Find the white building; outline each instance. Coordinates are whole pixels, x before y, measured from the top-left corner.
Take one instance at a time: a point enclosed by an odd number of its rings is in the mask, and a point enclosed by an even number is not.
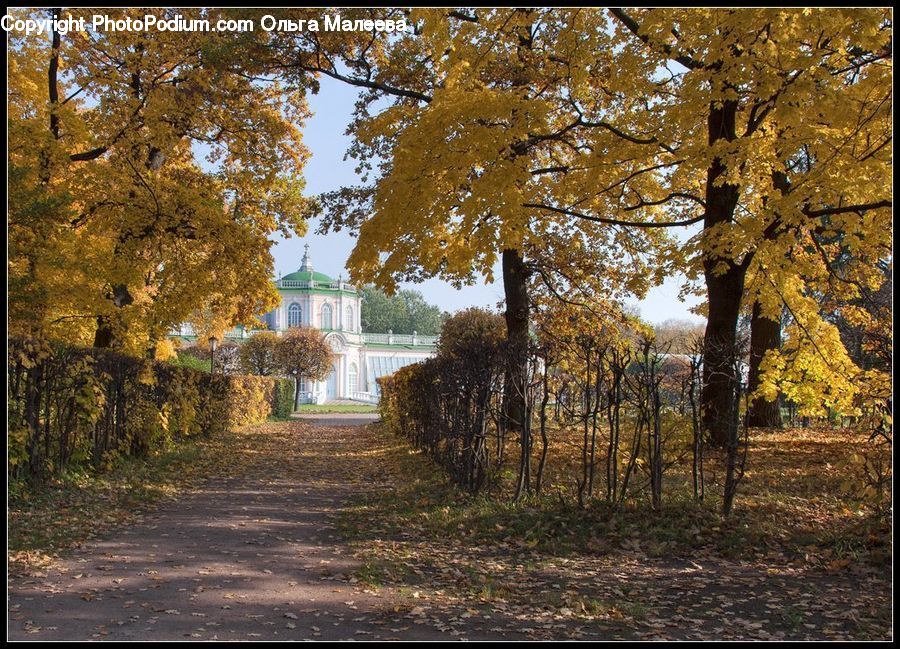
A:
[[[323,403],[336,400],[349,400],[376,403],[379,395],[376,379],[391,374],[406,365],[418,362],[434,355],[436,340],[435,336],[399,335],[391,333],[361,333],[361,297],[354,286],[314,271],[307,245],[301,266],[298,270],[277,280],[276,286],[281,296],[281,305],[262,317],[268,329],[280,334],[292,327],[304,326],[316,328],[324,333],[335,354],[331,371],[325,381],[302,381],[301,386],[301,401],[308,403]],[[239,327],[226,334],[226,341],[239,340],[253,334]],[[172,334],[191,340],[193,332],[188,324]]]

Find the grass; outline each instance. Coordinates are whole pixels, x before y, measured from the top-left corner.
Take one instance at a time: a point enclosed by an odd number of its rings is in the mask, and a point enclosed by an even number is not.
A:
[[[618,511],[604,503],[602,487],[584,509],[577,506],[570,479],[578,467],[577,436],[553,431],[545,494],[510,502],[510,473],[492,493],[472,497],[451,484],[444,471],[379,425],[359,429],[352,446],[336,455],[331,447],[318,451],[304,447],[304,454],[327,453],[327,460],[303,467],[329,479],[355,475],[365,487],[338,520],[339,530],[361,563],[353,577],[368,588],[391,587],[402,598],[500,611],[522,620],[601,625],[604,635],[625,636],[682,606],[681,590],[673,601],[659,601],[667,590],[658,580],[642,577],[641,567],[672,566],[681,571],[688,562],[699,562],[707,572],[699,572],[714,590],[718,574],[708,566],[732,565],[777,573],[798,571],[797,587],[813,592],[823,575],[841,573],[838,592],[848,592],[847,604],[859,618],[852,637],[882,639],[890,627],[891,609],[882,578],[873,582],[859,575],[888,574],[891,560],[890,520],[874,518],[844,485],[855,475],[844,460],[860,443],[851,431],[799,429],[753,433],[746,477],[740,486],[735,514],[726,520],[719,514],[721,460],[712,453],[707,462],[709,488],[706,502],[693,502],[686,468],[677,462],[665,473],[662,510],[651,511],[645,490],[638,488]],[[44,565],[56,554],[130,518],[211,473],[231,474],[249,463],[259,462],[268,470],[302,424],[295,422],[265,424],[254,434],[235,433],[212,440],[192,440],[143,461],[125,461],[103,476],[71,472],[43,486],[10,483],[9,511],[10,570]],[[808,635],[803,600],[787,597],[778,611],[762,612],[791,637]],[[284,467],[295,466],[300,455],[291,455]],[[508,462],[517,463],[512,446]]]
[[[317,413],[321,414],[342,413],[365,413],[376,414],[378,410],[377,406],[361,403],[359,404],[304,404],[300,405],[296,413],[301,414],[310,414]]]
[[[572,479],[580,469],[579,432],[553,431],[543,494],[511,502],[514,471],[505,471],[490,494],[471,495],[454,486],[441,468],[379,424],[360,440],[379,489],[362,492],[340,517],[338,530],[364,565],[356,576],[372,588],[392,588],[401,595],[415,583],[416,597],[513,616],[523,625],[545,630],[544,622],[588,630],[607,638],[679,637],[690,630],[715,634],[719,619],[707,611],[706,597],[732,599],[728,575],[760,574],[763,580],[749,601],[775,587],[784,574],[799,575],[789,588],[814,594],[824,580],[832,580],[837,592],[856,593],[838,606],[854,609],[855,619],[844,627],[846,637],[884,639],[890,626],[889,582],[864,575],[888,574],[891,562],[891,522],[879,517],[846,486],[859,477],[845,460],[863,444],[866,437],[844,429],[794,429],[752,432],[746,475],[739,487],[734,513],[728,519],[720,515],[724,457],[712,451],[706,459],[706,496],[703,502],[693,500],[689,455],[669,446],[671,463],[665,472],[662,509],[653,512],[641,470],[632,477],[632,491],[619,509],[605,503],[605,468],[600,465],[593,498],[580,508]],[[806,606],[807,600],[778,596],[780,608],[742,611],[764,632],[780,631],[788,638],[827,637],[817,613]],[[709,588],[702,598],[678,589],[670,591],[652,574],[670,570],[681,587]],[[507,465],[517,466],[517,448],[507,447]],[[661,628],[660,621],[677,613],[683,617]],[[752,636],[756,631],[738,628],[734,637]]]
[[[479,548],[510,547],[520,552],[557,557],[603,556],[633,550],[650,557],[691,558],[701,552],[728,559],[761,559],[772,554],[828,569],[861,562],[877,566],[890,565],[890,522],[870,516],[865,506],[844,489],[851,470],[841,461],[861,440],[850,431],[798,429],[755,433],[752,439],[746,476],[740,485],[734,515],[725,519],[720,512],[723,459],[711,453],[707,461],[707,489],[705,502],[695,502],[686,466],[672,466],[664,476],[663,508],[655,513],[649,508],[649,495],[639,489],[616,511],[599,496],[589,500],[585,508],[579,508],[567,478],[577,472],[578,461],[573,441],[558,432],[551,448],[549,482],[544,495],[511,502],[509,485],[502,482],[493,494],[470,496],[451,484],[442,469],[382,429],[378,452],[391,477],[391,488],[373,496],[361,497],[344,519],[341,531],[364,548],[376,530],[379,538],[421,538],[437,543]],[[468,579],[472,595],[495,598],[493,585],[475,577]]]
[[[592,617],[601,617],[642,619],[647,616],[649,609],[645,604],[638,602],[632,602],[623,600],[614,602],[587,597],[574,597],[564,603],[576,611]]]
[[[354,571],[354,576],[361,584],[372,587],[379,587],[391,582],[398,581],[410,581],[410,575],[403,565],[395,565],[389,561],[384,561],[376,556],[372,557],[364,561],[360,567]]]
[[[648,516],[646,510],[635,503],[616,513],[603,502],[594,499],[585,510],[577,507],[573,499],[562,500],[556,491],[550,491],[542,497],[526,499],[516,502],[492,494],[471,496],[454,487],[441,471],[420,455],[395,440],[386,450],[396,475],[403,476],[402,481],[387,493],[360,502],[344,527],[345,534],[359,538],[367,536],[368,526],[360,524],[365,520],[376,520],[388,534],[399,535],[412,528],[434,538],[449,534],[468,544],[477,545],[512,542],[541,553],[551,553],[556,556],[575,554],[607,554],[616,548],[628,545],[635,538],[654,540],[643,544],[650,554],[662,554],[678,547],[689,549],[696,544],[700,530],[716,527],[722,534],[723,542],[728,542],[736,524],[725,525],[711,503],[699,506],[684,498],[672,503],[661,516]],[[747,544],[754,544],[757,539],[747,534],[743,537]]]

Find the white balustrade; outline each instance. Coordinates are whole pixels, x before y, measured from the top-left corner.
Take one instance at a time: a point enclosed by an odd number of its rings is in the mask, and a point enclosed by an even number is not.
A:
[[[350,400],[357,401],[377,405],[379,401],[378,395],[372,393],[360,391],[350,391]]]
[[[433,346],[437,343],[438,337],[434,336],[390,334],[368,333],[362,333],[364,343],[397,344],[421,346]]]
[[[345,282],[322,282],[314,280],[288,280],[282,279],[277,281],[277,286],[281,288],[291,288],[312,289],[316,288],[332,290],[340,290],[353,293],[356,293],[356,287]]]

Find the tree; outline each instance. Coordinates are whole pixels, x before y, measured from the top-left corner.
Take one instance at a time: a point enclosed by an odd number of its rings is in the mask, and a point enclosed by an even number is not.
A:
[[[547,440],[545,419],[550,385],[554,386],[556,404],[568,402],[563,408],[569,409],[569,416],[582,426],[581,477],[576,479],[579,505],[584,507],[585,499],[593,496],[597,447],[599,418],[603,409],[608,413],[609,439],[606,456],[607,501],[614,503],[618,500],[620,425],[620,409],[625,400],[623,382],[626,370],[637,357],[633,355],[650,336],[650,328],[634,314],[627,313],[622,305],[599,296],[587,302],[569,300],[561,304],[559,298],[542,287],[536,287],[534,292],[536,305],[535,320],[538,345],[545,360],[553,359],[553,364],[544,368],[544,398],[541,409],[543,453],[546,457]],[[630,462],[623,482],[623,493],[634,465]],[[569,396],[560,398],[561,392],[567,392]],[[644,421],[642,414],[637,420]]]
[[[421,335],[435,336],[439,334],[446,315],[441,312],[440,308],[427,302],[420,291],[407,289],[398,292],[404,303],[407,316],[404,326],[399,333],[411,334],[415,332]]]
[[[606,227],[605,219],[572,219],[569,215],[535,210],[547,200],[547,184],[569,168],[557,160],[582,146],[569,118],[571,97],[594,92],[597,79],[581,73],[592,68],[598,49],[578,42],[581,34],[595,34],[600,13],[517,9],[480,10],[476,13],[441,10],[416,10],[407,16],[402,10],[360,11],[365,17],[409,18],[416,29],[399,35],[290,36],[278,52],[290,51],[281,64],[286,73],[325,75],[365,89],[351,131],[357,138],[349,153],[360,160],[363,187],[348,187],[324,197],[327,209],[323,229],[348,227],[360,233],[349,263],[352,276],[389,289],[399,281],[439,276],[457,284],[471,283],[478,274],[492,280],[495,264],[500,260],[505,294],[510,386],[508,415],[515,426],[524,418],[523,384],[527,361],[530,276],[537,272],[551,281],[556,253],[564,255],[574,246],[608,252],[593,273],[601,274],[619,289],[626,284],[638,294],[661,276],[661,264],[648,271],[655,247],[665,238],[659,228],[633,233]],[[601,167],[592,163],[591,185],[606,184]],[[374,102],[385,97],[394,101],[385,108]]]
[[[201,339],[197,343],[189,347],[182,349],[177,352],[181,364],[209,371],[213,369],[215,373],[228,374],[236,374],[244,370],[243,369],[240,359],[242,345],[232,342],[222,342],[215,351],[214,358],[208,343]]]
[[[821,274],[810,277],[801,287],[803,292],[791,293],[786,301],[789,315],[784,333],[785,342],[781,349],[767,351],[761,363],[760,394],[771,401],[779,392],[796,404],[803,415],[819,417],[838,414],[848,416],[873,415],[880,421],[891,409],[892,311],[890,307],[890,260],[880,260],[876,263],[860,264],[858,248],[849,256],[845,242],[839,245],[836,238],[820,250],[811,245],[807,252],[820,260],[823,252],[828,253],[829,263]],[[878,233],[872,232],[869,238],[878,240]]]
[[[17,304],[9,323],[14,330],[148,354],[176,323],[203,317],[215,333],[250,319],[275,305],[269,235],[275,231],[303,233],[310,202],[302,196],[301,168],[308,156],[296,127],[308,113],[301,88],[280,85],[248,54],[257,36],[228,32],[111,32],[51,33],[49,39],[10,33],[9,154],[10,190],[18,202],[9,215],[11,302]],[[158,9],[151,12],[161,19],[174,17],[218,19],[227,11]],[[89,10],[52,10],[51,16],[85,15]],[[136,9],[111,11],[113,19],[147,11]],[[199,153],[207,154],[208,166],[201,163]]]
[[[446,321],[437,346],[437,354],[443,359],[448,361],[468,364],[475,363],[480,367],[487,368],[502,354],[504,337],[503,319],[497,314],[479,307],[472,307],[453,314]]]
[[[884,247],[892,200],[884,190],[890,176],[890,14],[880,10],[817,11],[783,10],[642,10],[632,13],[612,8],[610,25],[593,31],[582,29],[591,51],[609,52],[615,59],[600,60],[586,70],[611,70],[597,85],[598,93],[568,92],[569,117],[558,130],[541,137],[565,135],[574,142],[568,155],[553,158],[556,180],[547,186],[547,199],[529,205],[550,213],[595,220],[630,229],[702,224],[701,235],[672,260],[677,265],[686,265],[706,283],[708,324],[705,332],[703,410],[705,427],[715,444],[733,441],[738,377],[733,370],[738,349],[735,331],[747,288],[760,300],[762,317],[776,319],[783,303],[797,298],[791,308],[803,308],[802,284],[820,272],[822,264],[804,269],[794,258],[817,230],[852,232],[855,243],[873,250]],[[616,168],[619,178],[596,183],[596,168]],[[572,56],[560,58],[575,78],[591,76],[571,69]],[[817,317],[807,304],[805,318]]]
[[[324,379],[331,369],[333,353],[322,333],[317,330],[306,327],[295,327],[285,332],[278,341],[276,349],[276,359],[281,372],[295,379],[295,391],[294,406],[295,410],[299,407],[300,385],[301,380],[316,381]]]
[[[405,305],[398,295],[389,296],[383,291],[371,285],[360,288],[361,300],[361,323],[363,331],[369,333],[386,333],[390,331],[397,333],[407,333],[399,331],[405,326],[406,317]]]
[[[782,424],[780,405],[777,396],[770,400],[758,395],[762,382],[762,362],[767,352],[780,350],[782,343],[782,325],[781,318],[776,320],[763,316],[763,310],[759,302],[754,301],[750,318],[749,363],[748,390],[752,396],[749,405],[747,415],[747,425],[751,427],[780,428]]]
[[[661,349],[673,354],[691,354],[697,339],[702,338],[705,328],[703,323],[687,320],[669,319],[653,326],[657,346]]]
[[[291,80],[322,74],[364,89],[351,130],[363,184],[326,196],[324,228],[350,227],[360,235],[349,265],[354,276],[387,288],[399,282],[438,275],[461,285],[502,265],[509,350],[526,350],[532,297],[528,284],[536,274],[563,300],[583,283],[638,294],[663,274],[679,268],[706,287],[708,323],[704,333],[702,414],[708,437],[735,456],[740,388],[738,318],[744,312],[758,328],[789,311],[782,349],[774,349],[773,335],[755,337],[761,397],[772,400],[780,390],[818,411],[825,405],[847,407],[860,376],[834,326],[822,318],[820,296],[833,286],[877,288],[874,268],[890,249],[892,107],[891,15],[887,10],[679,9],[624,10],[442,9],[420,10],[376,9],[349,17],[408,17],[415,29],[399,34],[275,34],[260,57]],[[510,353],[511,395],[524,393],[525,353]],[[701,230],[687,245],[675,247],[663,234],[666,228],[694,225]],[[832,271],[840,252],[856,261],[847,277]],[[513,422],[523,418],[522,402],[507,408]]]
[[[827,319],[837,326],[842,340],[853,362],[863,370],[877,370],[889,373],[893,359],[892,350],[893,345],[892,328],[892,281],[890,264],[882,264],[881,268],[885,277],[884,281],[876,291],[862,286],[858,296],[850,297],[836,290],[823,298],[823,305]]]
[[[653,45],[666,28],[678,32],[675,47],[662,47],[668,57],[685,66],[685,89],[697,89],[708,105],[704,132],[713,161],[706,170],[703,246],[703,268],[709,300],[709,321],[706,333],[703,400],[705,424],[713,440],[722,444],[732,434],[734,379],[728,371],[729,359],[717,352],[734,348],[734,333],[746,286],[758,297],[754,309],[758,344],[751,357],[759,358],[763,347],[775,348],[780,340],[773,325],[766,334],[759,330],[767,320],[777,326],[783,305],[799,309],[803,300],[790,294],[802,285],[797,280],[812,273],[798,262],[799,246],[835,216],[846,231],[869,231],[873,223],[889,217],[890,200],[881,183],[890,175],[889,158],[879,152],[890,139],[885,98],[890,96],[889,67],[881,64],[887,57],[889,15],[879,11],[809,12],[781,11],[713,11],[706,27],[695,29],[697,14],[675,13],[658,23],[645,11],[646,28],[622,13],[618,17],[639,43]],[[817,310],[806,308],[802,317],[809,320],[808,332],[819,328]],[[704,84],[698,87],[686,82],[692,75]],[[818,36],[811,43],[806,35],[815,32]]]
[[[445,427],[461,437],[458,444],[448,444],[448,450],[462,447],[462,461],[457,462],[465,477],[464,484],[474,491],[480,487],[485,477],[488,463],[487,446],[487,432],[492,416],[491,405],[496,386],[509,382],[509,377],[503,375],[506,364],[503,359],[506,349],[504,320],[500,315],[481,308],[474,307],[452,314],[444,324],[437,346],[437,355],[429,365],[438,367],[441,390],[449,398],[437,408],[446,412],[452,424]],[[498,455],[502,458],[505,433],[498,429]],[[528,427],[522,427],[520,439],[524,443],[528,438]]]
[[[372,285],[361,288],[362,308],[361,314],[363,331],[369,333],[383,333],[390,332],[409,335],[415,332],[422,335],[436,335],[440,332],[443,316],[439,308],[426,302],[424,297],[419,291],[407,289],[390,295]]]
[[[263,376],[269,376],[275,374],[278,368],[277,353],[279,338],[274,332],[262,331],[252,335],[241,344],[239,352],[239,359],[241,370],[247,374]]]

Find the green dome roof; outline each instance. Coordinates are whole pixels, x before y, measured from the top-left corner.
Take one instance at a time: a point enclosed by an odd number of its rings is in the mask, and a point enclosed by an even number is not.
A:
[[[309,245],[304,245],[304,254],[300,269],[281,278],[279,285],[284,281],[295,282],[306,282],[313,281],[319,284],[331,284],[336,283],[334,279],[322,273],[314,271],[309,254]]]
[[[335,281],[334,279],[320,272],[299,270],[282,277],[281,280],[300,281],[308,281],[313,280],[317,282],[330,283]]]

